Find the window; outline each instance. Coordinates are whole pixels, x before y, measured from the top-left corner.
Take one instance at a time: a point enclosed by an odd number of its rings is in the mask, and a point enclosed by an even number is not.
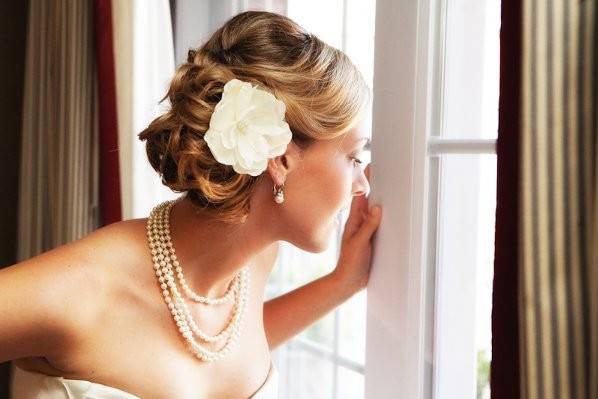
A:
[[[428,213],[437,220],[436,243],[436,256],[428,260],[430,268],[435,268],[435,287],[429,287],[430,296],[434,295],[434,373],[432,377],[435,398],[453,397],[466,398],[489,398],[489,365],[491,353],[491,312],[494,247],[494,221],[496,190],[496,169],[495,140],[497,136],[498,112],[500,1],[445,0],[439,4],[444,20],[439,35],[438,58],[443,60],[440,66],[442,74],[438,87],[442,90],[437,107],[441,110],[436,130],[430,131],[428,142],[429,169],[432,173],[427,186],[435,193],[428,203]],[[426,245],[434,245],[433,238]]]
[[[365,397],[391,397],[399,392],[409,398],[489,398],[488,373],[491,349],[490,333],[496,173],[495,143],[497,135],[498,107],[500,2],[496,0],[423,0],[419,2],[377,0],[373,127],[375,134],[372,147],[375,166],[372,201],[383,203],[386,217],[382,224],[368,294],[367,352]]]

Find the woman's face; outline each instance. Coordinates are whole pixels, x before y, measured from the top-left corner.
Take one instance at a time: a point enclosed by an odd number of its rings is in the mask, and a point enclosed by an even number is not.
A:
[[[359,159],[363,160],[364,147],[369,140],[365,123],[362,122],[343,136],[330,140],[319,140],[302,153],[301,157],[290,157],[289,166],[284,181],[284,202],[280,204],[273,204],[272,212],[282,239],[304,250],[315,253],[323,252],[329,245],[332,234],[337,226],[337,214],[344,208],[349,208],[353,196],[369,193],[370,187],[364,172],[365,164],[359,163]]]

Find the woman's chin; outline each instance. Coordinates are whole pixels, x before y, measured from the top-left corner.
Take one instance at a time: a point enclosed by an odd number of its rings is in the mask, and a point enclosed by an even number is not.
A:
[[[336,236],[335,232],[337,231],[336,226],[339,224],[333,220],[326,224],[319,232],[318,236],[313,237],[309,246],[309,252],[314,253],[321,253],[325,251],[330,248],[333,243]]]
[[[325,225],[320,226],[317,231],[313,231],[309,239],[305,240],[301,243],[295,242],[294,245],[303,250],[312,253],[320,253],[326,251],[335,242],[337,229],[340,223],[338,217],[334,217],[327,221]]]

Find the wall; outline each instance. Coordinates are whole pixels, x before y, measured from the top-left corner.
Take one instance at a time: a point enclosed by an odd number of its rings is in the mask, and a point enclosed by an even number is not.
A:
[[[0,268],[14,264],[16,260],[16,237],[18,208],[18,188],[20,149],[23,88],[28,1],[1,1],[0,6],[0,63],[0,119],[2,126],[2,141],[0,147],[0,183],[2,187],[0,198]],[[0,398],[8,397],[9,367],[10,363],[0,363]]]

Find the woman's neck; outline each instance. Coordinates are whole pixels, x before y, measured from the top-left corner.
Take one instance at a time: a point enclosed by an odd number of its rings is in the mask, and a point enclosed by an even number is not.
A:
[[[170,232],[174,248],[185,278],[191,289],[200,295],[215,298],[224,295],[230,283],[238,271],[245,266],[253,267],[254,258],[275,240],[265,228],[262,223],[257,222],[260,218],[255,215],[248,217],[245,223],[235,225],[213,220],[196,208],[187,197],[172,206],[170,217]]]

